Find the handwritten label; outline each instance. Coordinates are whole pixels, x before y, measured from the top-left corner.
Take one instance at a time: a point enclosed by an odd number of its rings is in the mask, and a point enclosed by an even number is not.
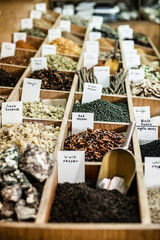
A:
[[[122,50],[123,52],[133,50],[134,48],[134,41],[132,40],[123,40],[122,43]]]
[[[140,59],[140,55],[135,55],[131,57],[129,56],[125,57],[126,64],[126,68],[128,69],[139,66],[141,63]]]
[[[137,118],[143,118],[141,119],[146,118],[150,118],[150,106],[142,106],[138,107],[134,107],[134,111],[136,119]]]
[[[82,104],[84,103],[91,102],[95,100],[100,99],[102,94],[102,85],[100,84],[84,83],[84,87],[82,99]]]
[[[61,36],[61,29],[49,29],[48,32],[48,41],[50,42],[55,39],[58,38],[62,37]]]
[[[30,18],[33,19],[33,18],[38,19],[40,19],[42,16],[42,12],[40,11],[35,10],[31,10],[30,14]]]
[[[42,57],[46,56],[50,54],[55,55],[56,53],[56,48],[57,46],[56,45],[44,44],[42,46],[42,54],[41,52]]]
[[[39,101],[39,98],[41,86],[41,81],[43,80],[38,79],[24,78],[23,85],[21,101],[24,102],[28,102],[28,101],[30,102]]]
[[[136,125],[138,133],[138,136],[140,144],[143,144],[148,143],[155,140],[158,140],[158,123],[157,119],[153,119],[151,118],[145,119],[137,118],[136,121]]]
[[[129,69],[128,76],[128,80],[131,81],[137,81],[144,80],[144,69]]]
[[[87,130],[87,128],[89,128],[93,129],[94,123],[94,113],[78,113],[72,112],[72,134],[76,134],[83,131]]]
[[[39,3],[35,4],[36,11],[37,10],[45,13],[47,10],[47,8],[46,3]]]
[[[90,41],[94,41],[100,39],[102,35],[100,32],[90,32],[89,35],[89,39]]]
[[[145,183],[147,188],[158,187],[160,186],[160,157],[145,157]]]
[[[93,66],[98,64],[98,53],[92,53],[84,52],[83,66],[89,69],[89,68],[93,67]]]
[[[109,87],[110,83],[110,67],[106,66],[101,66],[99,67],[94,67],[94,74],[97,79],[98,83],[103,85],[101,86],[104,88],[105,88]]]
[[[66,183],[64,182],[74,183],[85,182],[85,151],[59,151],[58,154],[58,183]]]
[[[23,30],[24,29],[28,29],[26,28],[31,29],[33,28],[33,20],[30,18],[23,18],[25,19],[21,19],[21,29]]]
[[[65,31],[70,32],[71,30],[71,21],[67,20],[60,20],[59,24],[59,28],[63,31]]]
[[[86,52],[92,53],[93,52],[99,54],[99,42],[97,41],[86,41]]]
[[[7,124],[22,123],[22,102],[20,101],[16,102],[8,102],[2,103],[2,125]]]
[[[22,32],[15,32],[13,35],[13,42],[15,43],[20,40],[23,40],[25,43],[26,41],[27,34]]]
[[[31,58],[31,66],[32,72],[36,70],[47,69],[47,58],[45,57],[38,57],[34,58]]]
[[[10,56],[14,56],[15,54],[15,50],[16,46],[15,43],[3,42],[2,41],[1,54],[1,58],[2,58]]]

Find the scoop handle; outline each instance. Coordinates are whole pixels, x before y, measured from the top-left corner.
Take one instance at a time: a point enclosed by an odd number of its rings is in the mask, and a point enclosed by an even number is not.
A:
[[[127,134],[126,132],[125,140],[123,145],[123,149],[128,149],[129,147],[129,146],[131,139],[135,126],[136,123],[134,122],[130,122],[130,124],[127,129]]]

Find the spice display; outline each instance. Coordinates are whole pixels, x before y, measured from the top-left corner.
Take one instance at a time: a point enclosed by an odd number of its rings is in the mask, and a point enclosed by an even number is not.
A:
[[[55,200],[54,200],[50,216],[49,222],[139,222],[138,206],[135,195],[125,196],[116,190],[109,191],[101,189],[96,189],[96,180],[89,180],[85,183],[71,184],[70,183],[58,184],[56,192]]]
[[[48,29],[52,28],[53,25],[44,19],[40,18],[42,19],[33,19],[33,24],[34,28],[40,28],[48,30]]]
[[[71,87],[72,83],[72,78],[68,75],[62,72],[59,72],[55,70],[48,69],[41,69],[43,70],[38,70],[33,72],[29,77],[32,78],[36,79],[40,79],[42,80],[41,84],[41,88],[44,89],[52,89],[56,90],[69,91]]]
[[[160,157],[160,140],[154,140],[156,141],[152,141],[152,142],[141,145],[140,146],[141,153],[142,159],[143,162],[144,160],[144,158],[147,157]]]
[[[26,147],[28,143],[33,143],[44,149],[48,152],[54,152],[54,150],[59,132],[59,127],[52,124],[48,125],[44,125],[43,123],[36,123],[38,122],[31,123],[27,122],[23,124],[21,124],[3,125],[1,129],[0,130],[0,139],[1,147],[0,152],[4,151],[6,148],[10,148],[12,146],[17,146],[19,149],[20,153],[22,153]]]
[[[156,188],[152,188],[147,190],[149,205],[151,216],[152,222],[155,223],[159,224],[160,222],[160,204],[159,206],[160,200],[160,187],[154,187]]]
[[[41,102],[35,101],[37,102],[24,102],[23,105],[23,116],[29,118],[47,119],[58,120],[58,119],[62,120],[63,118],[65,107],[60,105],[55,106],[51,105],[43,104],[45,103]]]
[[[102,161],[102,159],[106,152],[115,148],[118,147],[122,146],[124,142],[124,135],[120,133],[117,133],[113,131],[109,131],[105,129],[97,129],[93,130],[88,128],[86,131],[78,133],[79,134],[74,134],[66,138],[64,144],[64,150],[74,150],[85,151],[85,161],[94,162],[98,162]]]
[[[9,56],[11,57],[7,57],[0,59],[1,64],[2,63],[11,64],[17,65],[28,66],[30,60],[28,58],[24,58],[15,56]]]
[[[110,82],[110,86],[107,88],[103,88],[102,91],[103,94],[122,94],[122,95],[126,94],[125,83],[126,72],[122,70],[120,72],[116,73],[115,74],[115,75],[111,77]],[[89,69],[89,71],[87,68],[83,68],[81,69],[76,71],[76,73],[78,76],[78,91],[83,92],[83,88],[84,82],[94,83],[98,83],[97,79],[94,75],[93,70]]]
[[[47,12],[45,13],[43,13],[42,16],[43,19],[51,21],[53,24],[55,22],[56,18],[52,15]]]
[[[45,56],[47,57],[47,64],[48,68],[55,70],[64,70],[75,71],[77,67],[77,62],[76,62],[70,58],[58,55],[49,55]]]
[[[26,42],[22,41],[24,40],[20,40],[16,42],[16,47],[19,48],[33,50],[38,50],[33,46],[31,45]]]
[[[99,59],[103,60],[107,60],[110,59],[114,57],[114,53],[112,52],[100,52],[99,55]],[[116,53],[115,59],[116,58],[118,61],[122,61],[121,54],[120,53]]]
[[[23,29],[18,32],[26,32],[28,36],[33,36],[37,37],[44,38],[46,37],[47,33],[45,33],[39,29],[35,28],[30,28],[32,29]]]
[[[2,69],[0,69],[0,86],[14,87],[19,79],[19,78],[15,76],[10,74],[4,70]]]
[[[88,26],[88,22],[79,16],[78,15],[66,16],[68,15],[62,17],[63,20],[70,20],[72,24],[79,25],[77,26],[87,27]]]
[[[79,45],[83,45],[83,42],[82,38],[76,36],[70,32],[63,31],[62,33],[62,37],[66,38],[70,40]]]
[[[94,121],[99,121],[118,122],[129,122],[129,115],[128,108],[126,103],[117,102],[115,103],[111,103],[105,100],[99,99],[92,102],[82,104],[78,102],[75,103],[73,108],[72,112],[89,112],[94,113]]]
[[[57,53],[60,53],[70,55],[75,55],[79,56],[81,52],[82,48],[72,41],[66,38],[62,37],[61,38],[57,38],[51,41],[49,44],[52,44],[57,46]]]

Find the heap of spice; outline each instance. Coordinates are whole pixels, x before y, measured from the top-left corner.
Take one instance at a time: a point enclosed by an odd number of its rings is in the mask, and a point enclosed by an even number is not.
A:
[[[57,119],[62,120],[63,118],[65,107],[61,105],[58,105],[56,106],[44,104],[43,102],[39,102],[35,101],[37,102],[24,102],[23,105],[23,117],[30,118],[46,119],[59,120]]]
[[[38,123],[36,122],[32,123],[26,122],[28,123],[21,124],[3,125],[1,129],[0,130],[0,141],[1,145],[0,152],[4,151],[7,148],[9,148],[14,145],[18,147],[19,148],[19,152],[22,153],[27,146],[28,143],[32,143],[37,145],[48,152],[49,152],[53,153],[59,133],[59,127],[52,124],[48,125],[44,125],[43,123]]]
[[[50,216],[49,222],[122,222],[139,222],[138,206],[136,198],[134,194],[127,196],[122,195],[119,191],[115,190],[108,191],[103,189],[96,189],[96,180],[89,180],[85,183],[71,184],[70,183],[58,184],[58,185]]]
[[[22,41],[24,40],[20,40],[16,42],[16,47],[19,48],[33,50],[38,50],[33,46],[31,45],[26,42]]]
[[[105,100],[99,99],[92,102],[81,104],[83,103],[76,102],[74,105],[72,112],[87,112],[94,113],[94,121],[98,121],[117,122],[129,122],[129,115],[128,108],[126,103],[116,102],[118,103],[111,103]]]
[[[158,224],[160,224],[160,203],[159,205],[160,201],[160,187],[155,187],[147,190],[148,198],[149,205],[151,216],[152,222]]]
[[[28,34],[26,35],[33,36],[43,38],[45,38],[47,34],[48,33],[45,33],[39,29],[35,28],[30,28],[32,29],[23,29],[19,31],[21,32],[25,32]]]
[[[78,15],[66,16],[68,15],[62,17],[63,20],[70,20],[72,24],[79,25],[77,26],[87,27],[88,26],[88,22],[79,16]]]
[[[52,28],[53,24],[52,26],[52,23],[50,23],[44,19],[40,18],[42,19],[33,19],[33,24],[34,28],[38,28],[42,29],[40,28],[44,29],[48,30],[48,29]]]
[[[59,53],[69,55],[74,55],[79,56],[81,52],[82,48],[77,44],[73,42],[73,41],[63,37],[59,38],[57,38],[51,41],[49,44],[52,44],[57,46],[57,53]]]
[[[41,88],[44,89],[51,89],[56,90],[69,91],[71,87],[72,83],[72,78],[68,75],[62,72],[59,72],[55,70],[47,69],[41,69],[43,70],[38,70],[33,72],[29,77],[32,78],[36,79],[40,79],[42,80],[41,84]]]
[[[8,56],[10,57],[6,57],[1,59],[0,60],[1,63],[12,64],[17,65],[28,66],[30,60],[27,58],[15,56]]]
[[[160,157],[160,140],[154,140],[156,141],[152,141],[152,142],[141,145],[140,146],[142,159],[144,162],[144,158],[147,157]]]
[[[48,68],[52,69],[53,70],[64,70],[75,71],[77,67],[77,62],[76,62],[70,58],[58,55],[48,55],[46,56],[47,58],[47,64]]]
[[[19,78],[10,74],[4,70],[2,69],[0,69],[0,86],[14,87],[16,84]]]
[[[79,133],[75,135],[75,134],[72,135],[66,138],[64,144],[64,150],[72,150],[85,151],[85,161],[94,162],[101,162],[103,157],[104,156],[106,152],[115,148],[118,147],[122,146],[124,142],[124,135],[120,133],[117,133],[113,131],[109,131],[105,129],[97,129],[93,130],[88,128],[87,130]]]

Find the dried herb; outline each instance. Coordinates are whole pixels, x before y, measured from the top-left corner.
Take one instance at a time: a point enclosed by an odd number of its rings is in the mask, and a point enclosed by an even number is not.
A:
[[[19,31],[21,32],[25,32],[28,34],[26,35],[33,36],[43,38],[45,38],[47,34],[48,33],[45,33],[39,29],[35,28],[31,28],[33,29],[24,29]]]

